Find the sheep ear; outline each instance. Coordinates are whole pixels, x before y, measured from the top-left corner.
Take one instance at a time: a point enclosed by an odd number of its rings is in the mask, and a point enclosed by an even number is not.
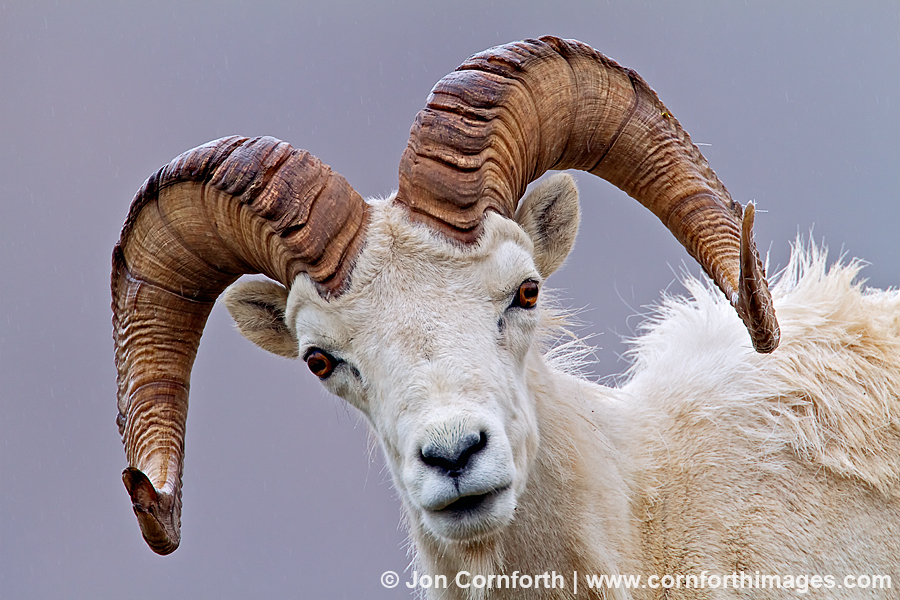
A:
[[[520,203],[515,215],[515,219],[531,238],[534,244],[534,259],[541,276],[545,279],[561,266],[573,248],[580,221],[580,210],[578,200],[578,191],[573,177],[565,173],[561,173],[548,178],[533,189]]]
[[[276,283],[261,281],[249,281],[236,284],[229,288],[224,297],[225,304],[235,322],[238,329],[244,337],[265,350],[278,355],[295,359],[298,355],[297,339],[285,320],[288,292],[286,288]]]

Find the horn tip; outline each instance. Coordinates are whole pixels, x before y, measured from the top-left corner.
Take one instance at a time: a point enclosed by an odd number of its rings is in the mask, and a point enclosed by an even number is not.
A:
[[[134,467],[127,467],[122,474],[123,482],[131,498],[133,510],[137,518],[143,537],[152,550],[158,554],[165,555],[172,553],[178,546],[180,542],[180,535],[177,527],[174,522],[174,503],[171,495],[158,492],[145,474],[140,470]]]
[[[753,239],[753,227],[755,215],[755,206],[751,201],[743,210],[741,229],[740,260],[739,311],[749,331],[755,352],[766,354],[773,353],[780,343],[780,329],[775,313],[764,270],[761,265]]]

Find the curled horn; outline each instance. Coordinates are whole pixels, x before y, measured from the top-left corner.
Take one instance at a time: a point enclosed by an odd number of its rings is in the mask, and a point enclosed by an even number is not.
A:
[[[231,137],[217,140],[184,153],[148,179],[136,195],[114,253],[111,286],[118,389],[118,423],[129,465],[122,475],[144,538],[155,552],[167,555],[180,544],[181,481],[190,374],[204,325],[218,295],[242,274],[261,273],[289,287],[300,272],[306,272],[326,297],[340,294],[347,286],[352,264],[365,239],[367,205],[345,180],[313,156],[276,139]]]
[[[577,169],[590,172],[616,185],[656,214],[724,293],[746,325],[757,352],[774,352],[780,335],[762,265],[752,239],[753,206],[744,209],[735,202],[681,126],[641,77],[581,42],[548,37],[496,47],[472,57],[436,84],[424,109],[417,114],[399,169],[400,184],[397,201],[407,206],[413,219],[425,222],[462,243],[471,243],[479,236],[486,209],[511,218],[528,184],[550,169]]]

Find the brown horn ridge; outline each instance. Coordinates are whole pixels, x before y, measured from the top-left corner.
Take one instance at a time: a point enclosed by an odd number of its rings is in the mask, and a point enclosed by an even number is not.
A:
[[[218,295],[243,274],[261,273],[289,287],[300,272],[306,272],[326,297],[340,294],[347,287],[353,263],[364,241],[368,214],[365,202],[344,179],[307,152],[273,138],[228,137],[217,140],[184,153],[149,178],[135,196],[120,239],[113,252],[112,288],[113,334],[116,348],[119,424],[129,466],[122,474],[145,540],[157,554],[171,554],[180,542],[181,483],[190,373],[205,323]]]
[[[744,210],[730,195],[687,134],[642,78],[580,42],[547,36],[500,46],[475,55],[437,83],[415,121],[399,169],[400,184],[397,201],[408,207],[412,218],[426,223],[463,244],[477,240],[486,209],[511,218],[528,184],[550,169],[580,169],[609,181],[653,211],[722,290],[743,320],[757,352],[770,353],[778,346],[780,334],[764,272],[752,238],[753,206]]]

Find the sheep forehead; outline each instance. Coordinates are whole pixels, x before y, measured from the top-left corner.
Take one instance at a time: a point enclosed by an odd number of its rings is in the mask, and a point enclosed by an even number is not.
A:
[[[297,326],[297,317],[301,317],[300,329],[330,330],[333,335],[350,338],[367,332],[376,333],[382,329],[393,329],[397,324],[431,318],[431,326],[451,325],[462,318],[474,326],[472,306],[503,301],[524,278],[538,276],[534,266],[532,241],[515,222],[490,212],[484,218],[484,232],[478,242],[470,247],[462,247],[445,239],[427,227],[409,221],[405,211],[388,200],[373,202],[366,244],[357,260],[348,290],[339,297],[328,301],[322,299],[306,277],[300,276],[291,290],[287,312],[288,322]],[[483,311],[486,318],[490,311]]]
[[[357,295],[367,295],[372,293],[367,289],[375,279],[394,274],[400,279],[407,278],[413,281],[425,280],[429,286],[435,287],[435,275],[440,275],[447,284],[453,282],[474,283],[468,280],[482,271],[506,267],[514,254],[527,254],[529,258],[533,252],[533,242],[515,222],[492,212],[486,214],[483,223],[484,230],[478,242],[471,246],[461,246],[444,238],[429,227],[409,221],[407,210],[387,200],[372,205],[372,217],[367,234],[366,248],[360,255],[353,272],[351,286],[345,296],[350,301]]]

